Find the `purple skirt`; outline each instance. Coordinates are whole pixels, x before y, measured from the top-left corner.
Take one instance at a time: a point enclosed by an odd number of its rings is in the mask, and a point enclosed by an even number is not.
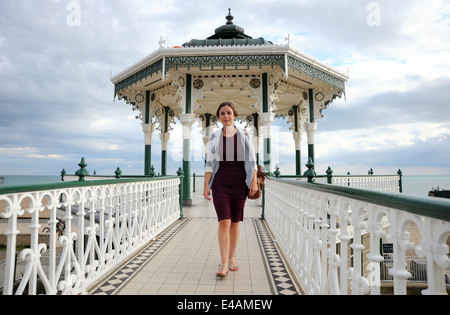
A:
[[[235,157],[230,161],[226,161],[227,153],[226,142],[230,143],[224,136],[221,145],[223,148],[223,155],[219,164],[219,168],[215,176],[212,186],[212,193],[213,201],[219,222],[220,221],[229,219],[233,222],[241,222],[244,218],[244,210],[245,204],[248,194],[248,188],[245,182],[246,178],[245,165],[244,161],[237,159],[243,149],[242,144],[240,144],[236,134],[234,137],[234,152],[230,153]]]

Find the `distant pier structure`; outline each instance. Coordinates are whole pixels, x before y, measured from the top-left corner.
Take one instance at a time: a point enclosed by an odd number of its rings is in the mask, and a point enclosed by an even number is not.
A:
[[[167,151],[171,128],[176,118],[181,122],[183,129],[183,169],[185,176],[190,176],[191,136],[192,125],[197,122],[202,129],[205,147],[210,137],[211,128],[218,127],[219,119],[215,115],[217,107],[221,102],[230,101],[234,103],[239,114],[238,119],[252,132],[257,150],[261,141],[264,151],[260,158],[267,172],[272,172],[271,157],[272,126],[275,118],[286,118],[293,135],[293,153],[296,157],[296,175],[302,175],[300,156],[301,144],[306,132],[308,145],[308,157],[314,164],[314,141],[319,119],[323,117],[324,111],[335,99],[341,97],[345,92],[345,85],[349,77],[345,74],[299,51],[292,47],[288,35],[285,44],[277,45],[262,38],[253,38],[245,33],[244,29],[233,22],[234,18],[230,11],[226,18],[226,24],[215,29],[215,33],[206,39],[193,39],[179,46],[164,47],[166,41],[161,38],[159,42],[159,49],[123,71],[110,78],[115,87],[115,97],[131,105],[141,123],[145,138],[145,175],[149,174],[152,165],[151,154],[153,133],[158,130],[160,134],[162,155],[161,168],[161,175],[167,175]],[[184,181],[183,196],[185,206],[190,204],[190,181]],[[261,154],[256,151],[258,161]]]

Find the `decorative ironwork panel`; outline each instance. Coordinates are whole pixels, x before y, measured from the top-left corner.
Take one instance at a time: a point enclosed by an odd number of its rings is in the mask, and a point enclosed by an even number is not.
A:
[[[162,72],[163,66],[163,59],[161,59],[141,70],[121,81],[115,85],[115,95],[116,95],[122,90],[140,81],[145,79],[150,76],[151,77],[155,74],[161,72]]]
[[[288,61],[289,67],[301,73],[304,73],[309,76],[323,82],[333,86],[340,89],[341,91],[345,91],[345,82],[331,75],[313,67],[303,62],[292,57],[288,56]]]
[[[265,66],[270,66],[274,68],[278,66],[284,69],[285,59],[283,55],[233,55],[229,56],[207,56],[185,57],[174,57],[166,58],[166,74],[170,68],[175,68],[176,71],[180,68],[186,68],[189,70],[192,68],[198,68],[203,71],[207,69],[214,70],[218,68],[223,69],[233,67],[237,69],[240,67],[247,67],[248,71],[253,66],[257,66],[261,68]]]

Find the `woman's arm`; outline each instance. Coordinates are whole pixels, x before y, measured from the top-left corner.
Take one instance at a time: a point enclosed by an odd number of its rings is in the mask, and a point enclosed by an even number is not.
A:
[[[258,192],[257,177],[257,172],[255,169],[253,176],[253,177],[250,188],[249,194],[252,195],[256,194],[257,190]]]
[[[210,201],[211,201],[211,198],[209,197],[210,193],[209,183],[211,179],[212,175],[212,173],[208,172],[209,173],[205,173],[204,187],[203,194],[206,199]]]

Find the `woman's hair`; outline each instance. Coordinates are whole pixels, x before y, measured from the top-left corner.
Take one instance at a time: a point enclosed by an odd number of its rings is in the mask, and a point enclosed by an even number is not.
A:
[[[221,107],[229,106],[233,111],[235,117],[238,117],[238,113],[233,103],[227,101],[222,103],[221,103],[218,108],[216,113],[216,117],[220,118],[220,110],[223,108]]]

